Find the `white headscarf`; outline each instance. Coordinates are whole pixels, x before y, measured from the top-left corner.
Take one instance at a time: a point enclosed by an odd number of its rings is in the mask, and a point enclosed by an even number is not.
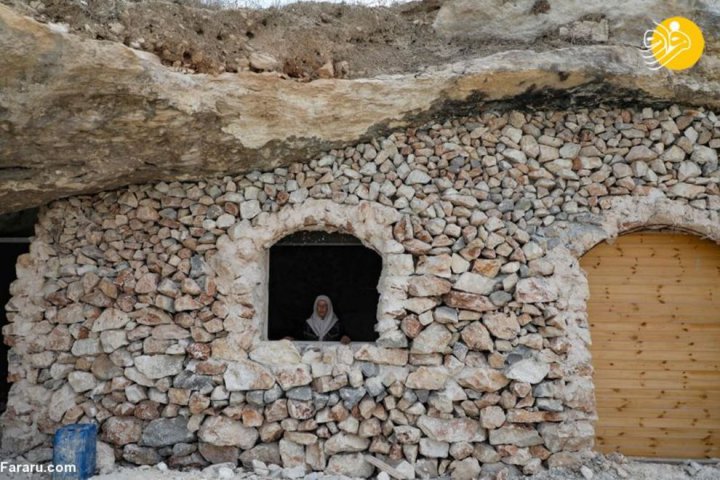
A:
[[[319,341],[323,341],[325,336],[338,321],[338,317],[333,313],[333,306],[330,298],[324,295],[320,295],[315,299],[313,307],[313,312],[311,317],[307,319],[307,322],[310,327],[317,336]],[[324,318],[319,316],[317,312],[317,305],[322,299],[326,302],[328,307],[327,312]]]

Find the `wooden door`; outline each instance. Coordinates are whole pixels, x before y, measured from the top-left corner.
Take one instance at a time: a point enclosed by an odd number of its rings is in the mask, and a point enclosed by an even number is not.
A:
[[[590,292],[588,311],[592,342],[591,348],[599,419],[596,425],[596,449],[602,452],[618,451],[630,456],[681,458],[720,457],[720,246],[692,235],[660,232],[643,232],[621,236],[613,244],[601,243],[581,258],[581,265],[588,277]]]

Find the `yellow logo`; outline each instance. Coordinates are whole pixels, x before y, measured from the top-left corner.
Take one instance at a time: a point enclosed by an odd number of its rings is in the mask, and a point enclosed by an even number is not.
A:
[[[683,70],[692,67],[700,58],[704,49],[704,40],[701,29],[692,21],[683,17],[677,16],[668,18],[657,24],[655,29],[646,31],[643,40],[643,55],[645,62],[651,70],[657,70],[664,67],[673,70]]]

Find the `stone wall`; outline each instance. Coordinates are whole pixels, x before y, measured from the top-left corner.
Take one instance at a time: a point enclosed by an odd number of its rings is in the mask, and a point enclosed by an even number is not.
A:
[[[720,241],[718,150],[720,146],[720,119],[712,112],[672,107],[665,110],[600,109],[568,112],[491,112],[408,129],[284,168],[232,177],[133,186],[120,190],[56,201],[42,211],[29,254],[19,257],[4,334],[11,347],[11,397],[2,421],[2,453],[37,461],[48,460],[51,435],[62,423],[96,422],[101,426],[101,452],[138,465],[165,462],[175,468],[238,460],[253,467],[253,459],[299,470],[320,470],[368,478],[375,468],[362,455],[369,453],[412,478],[451,474],[458,479],[507,468],[529,474],[548,466],[572,464],[589,453],[593,442],[594,400],[586,314],[587,284],[576,258],[599,241],[641,226],[685,227]],[[383,257],[377,324],[380,339],[374,344],[308,346],[262,339],[267,305],[266,252],[273,243],[293,231],[319,229],[353,234]]]

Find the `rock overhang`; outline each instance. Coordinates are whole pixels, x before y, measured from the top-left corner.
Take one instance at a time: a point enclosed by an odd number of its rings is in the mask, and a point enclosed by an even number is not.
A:
[[[649,71],[643,64],[639,49],[625,45],[582,45],[539,51],[509,50],[426,69],[422,72],[353,79],[324,79],[302,84],[270,73],[185,74],[166,67],[154,55],[115,43],[86,39],[37,22],[0,5],[0,41],[9,61],[1,79],[0,114],[0,211],[9,212],[40,205],[62,197],[117,188],[134,183],[163,180],[190,180],[210,174],[232,174],[309,160],[332,148],[340,148],[400,128],[437,118],[445,118],[485,109],[567,108],[601,104],[664,105],[673,103],[712,108],[720,106],[720,60],[713,53],[703,58],[702,69],[677,74]]]

